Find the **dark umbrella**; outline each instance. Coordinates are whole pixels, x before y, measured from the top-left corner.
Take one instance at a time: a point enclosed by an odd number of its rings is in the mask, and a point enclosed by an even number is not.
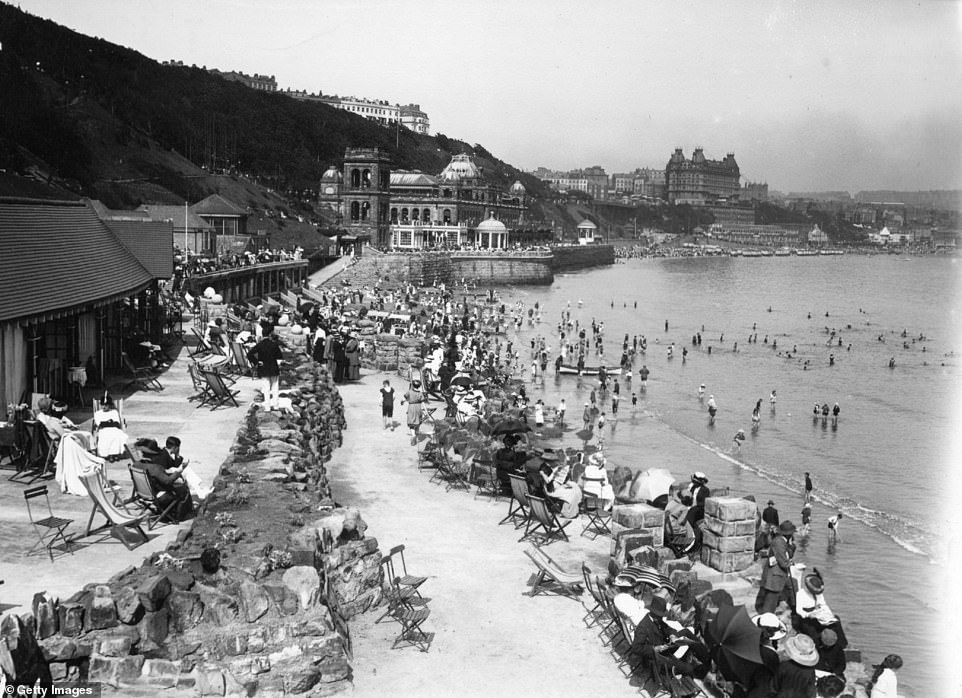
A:
[[[523,420],[512,418],[508,418],[499,422],[492,428],[491,433],[493,435],[516,434],[530,432],[531,428]]]
[[[718,669],[726,679],[745,685],[749,683],[753,674],[763,663],[760,652],[761,631],[751,620],[744,606],[721,606],[714,618],[708,625],[707,632]]]
[[[450,382],[451,386],[463,386],[469,388],[474,384],[470,376],[465,374],[461,374],[453,378]]]

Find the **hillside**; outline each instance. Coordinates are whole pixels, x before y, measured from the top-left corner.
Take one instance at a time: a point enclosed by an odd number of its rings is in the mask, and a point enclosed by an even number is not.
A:
[[[356,115],[321,104],[298,101],[283,95],[259,92],[192,67],[165,66],[130,49],[78,33],[5,4],[0,4],[0,168],[28,174],[70,191],[102,200],[110,207],[129,208],[145,202],[168,203],[197,200],[217,191],[243,204],[266,209],[286,205],[314,219],[308,205],[321,174],[331,163],[340,164],[346,146],[380,147],[391,155],[394,168],[439,172],[455,153],[474,154],[488,179],[505,187],[519,178],[534,197],[544,197],[544,184],[491,155],[485,148],[441,135],[433,137],[382,127]]]

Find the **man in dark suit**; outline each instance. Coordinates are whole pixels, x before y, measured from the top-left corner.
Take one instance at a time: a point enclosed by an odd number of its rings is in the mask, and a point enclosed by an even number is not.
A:
[[[791,576],[791,567],[795,550],[795,546],[792,539],[796,529],[795,525],[788,519],[779,524],[778,533],[772,540],[770,557],[763,561],[761,585],[756,600],[755,608],[758,613],[774,613],[778,605],[780,599],[784,597],[790,608],[795,608],[795,594]]]
[[[264,399],[263,408],[269,410],[274,410],[278,408],[280,363],[282,359],[282,353],[272,328],[264,333],[264,338],[247,353],[248,360],[258,367],[258,374],[263,380],[262,390]]]
[[[179,453],[181,443],[179,438],[171,436],[166,439],[164,450],[160,450],[152,439],[147,440],[141,444],[141,453],[148,458],[143,464],[157,496],[158,503],[164,508],[172,501],[177,502],[169,515],[174,524],[194,517],[194,508],[189,489],[182,476],[186,464]]]
[[[676,674],[686,676],[704,677],[710,666],[710,656],[707,648],[689,632],[683,630],[676,632],[663,621],[669,607],[666,600],[658,595],[651,599],[647,614],[636,627],[629,655],[634,659],[639,661],[639,674],[660,683],[658,678],[657,663],[666,664],[673,668]],[[680,657],[676,656],[676,652],[683,647],[689,648]]]
[[[778,528],[780,521],[778,512],[774,505],[774,500],[769,500],[766,507],[763,511],[762,516],[762,520],[769,529],[773,531]]]

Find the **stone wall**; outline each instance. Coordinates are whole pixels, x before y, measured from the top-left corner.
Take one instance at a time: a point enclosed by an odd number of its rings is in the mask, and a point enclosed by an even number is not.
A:
[[[140,567],[125,570],[101,584],[90,584],[63,602],[38,591],[30,614],[6,617],[0,627],[0,666],[14,685],[60,680],[101,681],[125,692],[176,688],[197,695],[327,695],[351,688],[351,671],[345,620],[381,602],[382,579],[377,540],[365,535],[366,525],[356,510],[339,508],[332,500],[325,467],[345,428],[343,404],[325,367],[306,362],[284,370],[282,385],[294,403],[291,415],[268,412],[253,404],[215,481],[215,488],[190,529],[164,552],[153,556]]]
[[[553,259],[552,267],[555,272],[577,270],[597,266],[610,265],[614,264],[614,247],[610,245],[588,245],[584,246],[560,246],[552,247]]]
[[[731,497],[710,497],[705,500],[705,516],[703,524],[703,544],[700,552],[701,562],[723,573],[740,571],[749,568],[754,560],[754,549],[757,507],[755,502],[741,498]]]
[[[536,285],[541,284],[549,284],[553,282],[552,259],[550,255],[476,254],[457,253],[451,259],[451,273],[456,283],[461,279],[474,280],[481,284],[490,284],[494,285],[511,283]]]

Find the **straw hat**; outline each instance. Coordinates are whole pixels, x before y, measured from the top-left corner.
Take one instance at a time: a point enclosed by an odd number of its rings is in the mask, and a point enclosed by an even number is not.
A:
[[[786,634],[786,630],[784,625],[774,613],[763,613],[752,618],[752,621],[761,629],[769,631],[771,640],[776,641],[782,639]]]
[[[804,577],[804,585],[812,594],[817,595],[823,593],[824,589],[824,582],[820,577],[814,574],[809,574]]]
[[[819,655],[813,640],[809,636],[802,634],[798,634],[787,639],[780,645],[790,659],[803,666],[812,667],[818,663],[819,659]]]

